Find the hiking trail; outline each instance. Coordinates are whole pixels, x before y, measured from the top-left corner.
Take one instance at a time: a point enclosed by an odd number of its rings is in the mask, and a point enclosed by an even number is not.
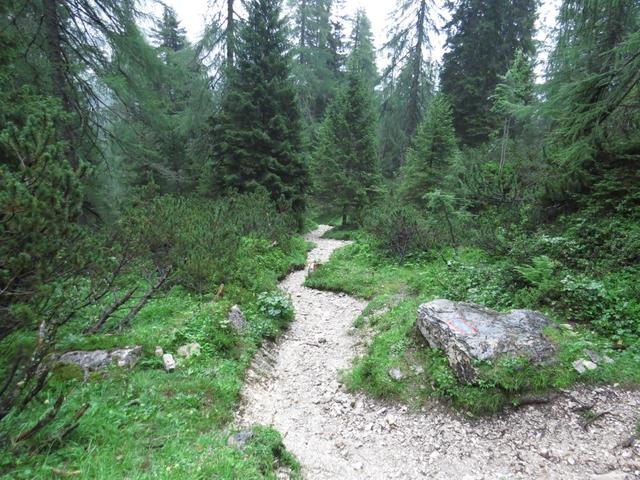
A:
[[[353,359],[364,351],[365,338],[352,325],[368,303],[344,294],[318,291],[303,286],[307,271],[292,272],[279,286],[292,297],[296,315],[290,327],[275,344],[263,348],[257,355],[247,376],[236,420],[238,426],[269,425],[281,432],[286,446],[300,461],[304,478],[311,480],[340,479],[430,479],[465,480],[530,478],[619,480],[640,478],[640,446],[624,447],[620,445],[633,434],[640,415],[640,393],[613,386],[578,386],[547,405],[528,406],[489,418],[471,418],[435,401],[418,409],[373,399],[361,393],[348,393],[339,380],[339,371],[349,368]],[[327,262],[332,252],[350,243],[320,238],[331,227],[321,226],[306,237],[317,246],[309,254],[309,261]],[[581,404],[591,405],[594,412],[607,412],[586,429],[581,424],[582,417],[575,411]]]

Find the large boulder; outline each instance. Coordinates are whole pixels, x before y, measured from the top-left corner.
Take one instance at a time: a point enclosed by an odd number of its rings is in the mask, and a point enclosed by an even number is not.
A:
[[[66,352],[58,357],[57,361],[61,363],[79,365],[84,371],[91,371],[105,368],[112,364],[116,364],[119,367],[126,367],[131,368],[136,364],[142,353],[142,346],[133,346],[109,350],[75,351]]]
[[[478,377],[477,361],[494,361],[505,356],[527,357],[532,363],[537,364],[548,362],[555,352],[555,347],[545,336],[544,329],[555,325],[550,319],[541,313],[529,310],[516,310],[503,314],[475,304],[458,302],[442,299],[438,299],[420,306],[418,311],[417,326],[432,348],[443,349],[448,358],[449,363],[460,380],[466,383],[474,383]]]

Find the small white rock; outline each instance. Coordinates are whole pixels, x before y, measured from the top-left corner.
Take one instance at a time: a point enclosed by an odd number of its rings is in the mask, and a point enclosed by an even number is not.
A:
[[[584,359],[580,359],[573,362],[572,365],[576,371],[580,374],[582,374],[589,370],[594,370],[598,368],[596,364],[593,362],[589,360]]]
[[[162,358],[164,365],[165,370],[168,372],[172,372],[175,370],[176,366],[176,362],[172,354],[166,353],[167,354],[163,354]]]

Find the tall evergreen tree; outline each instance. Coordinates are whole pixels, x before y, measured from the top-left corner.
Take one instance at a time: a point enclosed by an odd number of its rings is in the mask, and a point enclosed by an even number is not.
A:
[[[153,37],[161,48],[176,52],[183,49],[187,45],[185,29],[180,26],[174,9],[165,5],[163,11],[162,19],[158,23],[153,32]]]
[[[263,187],[270,193],[272,199],[283,206],[290,203],[293,210],[299,214],[304,210],[305,202],[304,196],[308,181],[307,169],[301,153],[301,123],[293,84],[291,80],[291,63],[285,22],[281,17],[280,0],[253,0],[247,4],[247,20],[239,31],[235,67],[229,70],[226,90],[219,113],[213,118],[213,130],[212,161],[204,172],[205,182],[204,188],[213,193],[221,193],[227,190],[250,191]]]
[[[326,107],[334,96],[338,78],[338,73],[335,68],[337,53],[335,49],[340,41],[335,35],[334,26],[331,20],[331,16],[334,0],[305,0],[297,1],[289,0],[292,8],[293,26],[292,31],[294,42],[293,54],[294,58],[293,72],[298,88],[298,94],[306,123],[312,125],[323,118]]]
[[[533,34],[535,25],[537,0],[459,0],[449,3],[450,8],[454,9],[451,20],[446,26],[448,34],[441,75],[442,90],[450,99],[452,103],[456,132],[465,145],[476,146],[486,140],[498,123],[496,117],[492,114],[490,98],[499,80],[499,76],[505,73],[513,61],[516,51],[521,50],[526,56],[532,56],[534,52]]]
[[[378,70],[376,64],[376,52],[374,44],[371,23],[364,9],[358,9],[353,20],[353,25],[349,45],[350,49],[349,56],[350,68],[358,72],[363,80],[372,88],[377,85],[379,78]]]
[[[506,159],[508,143],[509,139],[521,134],[523,127],[531,120],[534,98],[535,81],[533,63],[518,49],[513,63],[504,76],[500,76],[500,82],[496,87],[495,92],[492,98],[494,102],[492,111],[497,114],[502,123],[502,141],[499,172],[502,172]]]
[[[637,101],[640,89],[640,3],[636,0],[565,0],[562,4],[558,20],[558,40],[556,48],[551,57],[545,110],[553,128],[552,143],[549,153],[558,181],[548,183],[549,195],[554,204],[566,199],[567,193],[583,190],[597,177],[607,170],[628,162],[638,161],[640,140],[639,130],[640,112]]]
[[[445,177],[454,155],[457,151],[457,143],[454,130],[451,107],[447,99],[441,94],[437,94],[429,105],[424,119],[419,126],[415,136],[413,146],[408,149],[407,160],[401,171],[402,177],[400,187],[400,193],[402,198],[418,207],[426,205],[425,195],[434,189],[443,187]]]
[[[375,118],[372,101],[373,92],[357,70],[349,70],[345,84],[328,109],[326,118],[320,130],[320,137],[314,157],[314,177],[316,181],[316,196],[325,206],[341,214],[343,224],[360,221],[363,208],[374,199],[379,186],[380,178],[377,156],[375,133]]]
[[[391,76],[403,72],[407,74],[408,78],[406,85],[408,89],[406,111],[403,127],[408,138],[412,136],[422,117],[422,109],[426,100],[423,96],[424,85],[430,83],[429,57],[431,49],[429,34],[435,29],[434,16],[435,7],[432,0],[399,0],[393,19],[394,25],[390,33],[391,35],[385,47],[389,52],[390,63],[384,76]]]

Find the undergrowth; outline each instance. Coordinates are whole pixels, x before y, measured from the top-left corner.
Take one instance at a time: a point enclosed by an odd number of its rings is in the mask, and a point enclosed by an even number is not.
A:
[[[338,251],[305,282],[309,287],[342,292],[372,300],[355,326],[372,330],[374,336],[365,354],[356,361],[353,369],[345,373],[345,381],[351,389],[363,390],[377,397],[392,398],[411,403],[423,403],[429,398],[440,398],[474,414],[494,413],[509,405],[517,405],[523,396],[539,394],[555,388],[565,388],[577,382],[617,382],[628,385],[640,385],[640,345],[627,335],[622,349],[618,341],[597,328],[597,319],[591,324],[579,323],[557,304],[534,303],[525,282],[520,289],[509,288],[505,285],[517,285],[518,272],[507,258],[493,258],[480,249],[466,248],[434,250],[411,256],[402,264],[381,254],[363,235],[359,242]],[[436,298],[475,302],[502,311],[517,308],[538,307],[560,324],[571,320],[572,325],[551,329],[547,334],[557,346],[557,362],[543,367],[533,367],[523,359],[505,358],[493,365],[480,365],[480,379],[475,385],[464,385],[457,380],[443,353],[428,346],[415,326],[418,305]],[[598,369],[579,375],[571,365],[576,359],[585,358],[587,350],[608,356],[615,361],[611,364],[602,363]],[[404,377],[395,381],[388,372],[399,367]],[[541,266],[542,276],[548,267]],[[526,274],[532,275],[530,270],[523,269]]]
[[[198,295],[178,285],[161,297],[151,300],[135,319],[130,329],[89,336],[74,334],[91,323],[92,317],[78,320],[79,325],[70,325],[61,335],[58,351],[107,349],[129,345],[142,345],[143,355],[133,370],[114,368],[91,373],[87,379],[78,367],[60,366],[55,369],[48,386],[28,409],[3,419],[0,440],[7,448],[0,449],[0,477],[16,479],[39,479],[68,476],[82,478],[145,478],[238,479],[275,478],[280,467],[290,470],[294,478],[299,478],[299,464],[284,448],[279,433],[260,427],[243,452],[227,445],[228,428],[251,357],[263,340],[276,337],[294,317],[290,299],[276,289],[277,280],[303,264],[308,246],[300,237],[287,242],[286,251],[262,240],[247,238],[241,240],[241,250],[234,282],[226,284],[224,299],[215,299],[213,292]],[[12,445],[12,434],[30,428],[35,420],[48,410],[61,392],[68,392],[64,408],[70,415],[86,403],[90,405],[79,426],[61,443],[57,443],[43,431],[31,440]],[[237,333],[226,318],[233,303],[240,303],[249,325],[247,332]],[[8,358],[23,345],[33,341],[33,335],[18,333],[4,340],[0,349]],[[157,345],[174,354],[180,363],[173,373],[165,373],[161,359],[153,354]],[[181,360],[175,353],[179,347],[192,342],[201,344],[201,354]],[[68,418],[67,414],[50,427],[54,431]]]

